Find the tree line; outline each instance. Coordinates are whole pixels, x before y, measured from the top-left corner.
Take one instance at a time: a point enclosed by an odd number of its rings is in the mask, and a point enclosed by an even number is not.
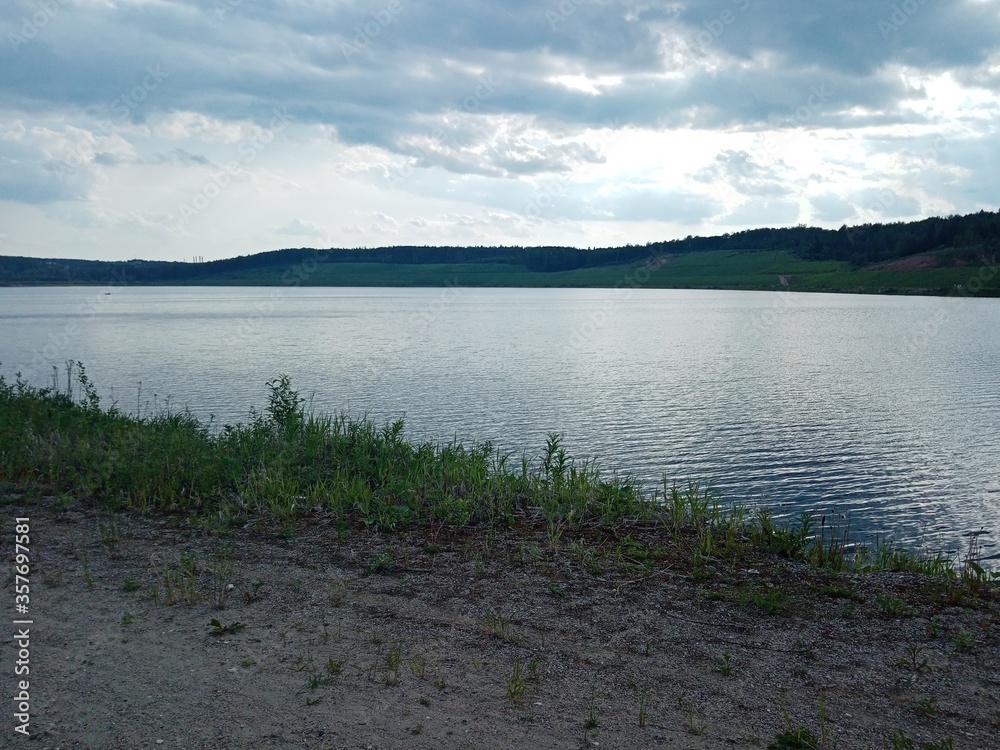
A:
[[[871,223],[831,230],[805,226],[755,229],[707,237],[695,237],[636,245],[587,249],[558,246],[399,246],[372,248],[288,248],[204,263],[132,260],[128,261],[91,261],[0,256],[0,284],[8,285],[137,283],[144,284],[208,281],[215,275],[292,266],[307,262],[326,263],[351,262],[415,264],[496,263],[522,267],[530,271],[552,272],[631,263],[659,255],[673,255],[712,251],[787,251],[801,259],[843,261],[857,268],[927,252],[955,251],[954,261],[974,260],[979,255],[993,256],[1000,248],[1000,212],[983,211],[962,216],[934,217],[913,222]]]

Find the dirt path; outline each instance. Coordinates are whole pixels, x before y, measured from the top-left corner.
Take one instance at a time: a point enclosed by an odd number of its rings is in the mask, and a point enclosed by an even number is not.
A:
[[[5,700],[2,747],[69,748],[692,748],[766,747],[789,728],[807,727],[830,748],[892,748],[887,736],[900,728],[919,745],[953,738],[955,748],[1000,748],[1000,608],[995,601],[972,608],[931,606],[927,584],[907,576],[836,577],[780,562],[730,569],[715,563],[693,570],[630,567],[627,554],[612,565],[599,544],[527,531],[506,535],[381,536],[358,530],[344,538],[320,518],[285,538],[247,529],[220,536],[175,527],[180,521],[104,515],[78,508],[55,512],[8,503],[3,512],[3,541],[13,553],[14,517],[31,517],[31,741],[13,733],[10,700]],[[10,676],[16,647],[5,639],[2,672]],[[4,578],[3,599],[14,602],[12,574]],[[212,619],[226,632],[213,634]]]

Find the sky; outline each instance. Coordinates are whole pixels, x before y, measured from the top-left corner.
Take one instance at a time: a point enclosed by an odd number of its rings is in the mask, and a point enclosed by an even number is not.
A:
[[[5,0],[0,6],[0,255],[102,259],[210,260],[288,247],[372,247],[388,245],[560,245],[600,247],[800,224],[828,227],[998,209],[1000,202],[1000,0],[703,0],[498,0],[488,3],[465,0]]]

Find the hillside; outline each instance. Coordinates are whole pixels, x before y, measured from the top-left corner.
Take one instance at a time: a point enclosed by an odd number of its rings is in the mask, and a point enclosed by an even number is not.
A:
[[[0,256],[0,285],[106,285],[428,286],[609,287],[627,285],[654,288],[704,288],[926,294],[959,293],[978,296],[1000,296],[997,260],[1000,249],[1000,213],[983,211],[962,217],[933,218],[911,223],[869,224],[832,230],[804,227],[749,230],[737,233],[611,248],[585,249],[566,247],[428,247],[402,246],[367,249],[285,249],[203,263],[46,259]]]

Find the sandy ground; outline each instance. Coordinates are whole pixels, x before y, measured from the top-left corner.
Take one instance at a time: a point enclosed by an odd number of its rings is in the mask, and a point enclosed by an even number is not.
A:
[[[768,747],[786,729],[805,726],[829,748],[892,748],[888,735],[901,728],[916,748],[952,738],[955,748],[1000,748],[1000,606],[995,598],[971,608],[944,606],[929,582],[906,575],[834,576],[785,562],[760,560],[731,567],[717,562],[698,568],[658,560],[652,570],[631,563],[625,537],[654,539],[663,529],[624,528],[618,536],[552,537],[541,525],[499,535],[476,531],[408,536],[341,530],[319,517],[286,535],[253,527],[221,534],[191,529],[183,519],[101,514],[78,507],[52,511],[9,498],[3,508],[3,542],[10,564],[2,586],[6,611],[13,613],[15,517],[30,516],[30,740],[14,732],[12,721],[16,645],[7,637],[1,655],[4,690],[1,747],[58,748],[731,748]],[[775,614],[767,614],[748,598],[787,591]],[[903,599],[902,608],[879,603],[879,596]]]

